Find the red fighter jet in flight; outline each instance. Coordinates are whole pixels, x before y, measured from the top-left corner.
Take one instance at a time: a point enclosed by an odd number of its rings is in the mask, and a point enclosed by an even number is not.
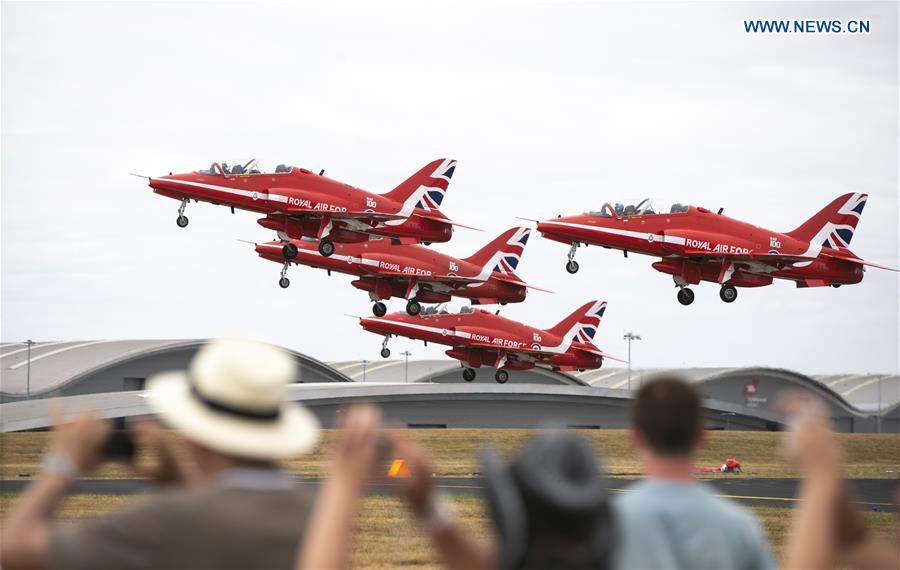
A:
[[[324,257],[318,252],[316,243],[309,240],[297,240],[290,242],[297,248],[298,254],[292,262],[283,260],[281,242],[256,244],[256,251],[263,258],[283,264],[279,285],[284,289],[291,283],[285,275],[291,262],[357,276],[352,285],[359,289],[367,291],[374,302],[373,313],[378,316],[384,316],[388,310],[382,301],[395,297],[407,299],[406,312],[411,315],[418,315],[422,308],[420,303],[446,303],[454,296],[471,299],[473,304],[516,303],[525,300],[527,288],[538,289],[523,282],[515,273],[531,232],[530,228],[515,227],[506,231],[470,257],[462,259],[442,254],[418,245],[391,245],[387,239],[376,239],[356,244],[338,244],[332,257]]]
[[[483,365],[496,367],[495,380],[502,384],[509,379],[508,370],[527,370],[536,366],[567,371],[600,368],[605,358],[611,358],[592,343],[606,308],[607,302],[589,301],[555,326],[546,330],[539,329],[513,321],[484,310],[464,306],[459,314],[435,311],[432,307],[416,317],[395,313],[382,317],[360,317],[360,324],[365,330],[385,336],[380,354],[385,358],[391,355],[387,345],[390,336],[400,336],[450,346],[445,354],[464,363],[463,379],[470,382],[475,379],[476,369]]]
[[[284,259],[292,259],[298,254],[296,246],[288,240],[310,237],[319,239],[318,250],[325,257],[334,253],[335,243],[356,243],[366,241],[373,235],[387,237],[396,243],[417,243],[446,242],[451,238],[453,225],[459,225],[445,217],[439,209],[456,166],[456,160],[440,159],[428,164],[387,194],[373,194],[301,168],[279,165],[273,173],[262,173],[255,159],[243,165],[212,164],[208,170],[150,178],[148,183],[155,193],[182,201],[178,211],[177,226],[182,227],[189,225],[184,211],[189,200],[207,202],[265,214],[258,222],[262,226],[276,231],[284,243],[282,247]]]
[[[573,258],[578,245],[594,245],[631,252],[660,257],[652,266],[657,271],[672,275],[679,290],[677,297],[681,304],[688,305],[694,301],[694,293],[686,286],[707,281],[721,284],[720,298],[729,304],[737,298],[737,287],[756,287],[770,285],[775,278],[794,281],[798,287],[842,286],[861,282],[866,265],[897,271],[862,259],[848,249],[868,195],[856,193],[839,197],[795,230],[784,233],[769,230],[722,215],[721,209],[716,213],[704,208],[677,204],[659,209],[648,199],[626,206],[605,204],[601,210],[538,222],[537,228],[545,237],[571,245],[566,266],[568,273],[577,273],[579,265]]]

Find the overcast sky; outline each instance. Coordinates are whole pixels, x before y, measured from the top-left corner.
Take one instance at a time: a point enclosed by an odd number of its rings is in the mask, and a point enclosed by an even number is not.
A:
[[[175,227],[177,202],[154,194],[133,172],[155,175],[255,157],[272,167],[281,162],[309,168],[371,191],[386,192],[433,158],[448,157],[460,161],[443,207],[448,216],[487,231],[458,230],[451,242],[433,247],[463,257],[517,221],[514,216],[541,218],[599,208],[604,201],[645,196],[706,206],[776,231],[790,231],[843,192],[865,192],[871,195],[851,246],[858,256],[898,266],[898,3],[694,4],[428,3],[363,2],[304,8],[290,4],[2,4],[2,341],[205,337],[231,332],[260,337],[326,360],[377,359],[380,342],[344,314],[370,314],[368,295],[349,286],[350,277],[292,267],[290,289],[277,288],[278,265],[256,258],[251,246],[235,240],[271,240],[253,214],[202,204],[188,206],[189,228]],[[565,245],[533,238],[518,269],[522,278],[557,293],[532,293],[524,304],[504,307],[502,315],[547,328],[584,302],[598,297],[610,303],[596,343],[611,354],[626,355],[623,333],[631,329],[645,338],[633,348],[635,367],[767,365],[811,373],[898,372],[898,274],[872,269],[856,286],[797,290],[789,281],[758,289],[741,289],[735,304],[722,303],[715,284],[700,284],[692,307],[678,305],[671,277],[651,269],[651,258],[592,248],[578,250],[581,271],[573,277],[564,271]],[[747,35],[741,22],[748,18],[871,19],[870,35]],[[408,348],[416,358],[442,356],[443,349],[394,339],[394,355]]]

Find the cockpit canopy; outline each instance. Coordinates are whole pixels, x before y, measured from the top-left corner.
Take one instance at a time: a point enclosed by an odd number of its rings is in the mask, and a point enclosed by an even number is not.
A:
[[[452,314],[447,309],[446,304],[440,304],[442,305],[424,307],[421,312],[421,315],[443,315]],[[475,308],[470,306],[462,306],[459,310],[457,314],[470,314],[475,312]]]
[[[665,214],[675,214],[687,212],[689,208],[688,205],[680,203],[669,203],[661,201],[656,201],[649,198],[635,200],[626,200],[621,202],[605,203],[600,211],[590,211],[587,215],[603,217],[626,217]]]
[[[206,170],[202,169],[195,172],[198,174],[203,174],[215,176],[230,175],[271,174],[260,167],[256,158],[246,162],[234,162],[229,164],[228,162],[214,163]],[[275,174],[288,173],[292,171],[292,167],[283,164],[279,164],[274,171]]]

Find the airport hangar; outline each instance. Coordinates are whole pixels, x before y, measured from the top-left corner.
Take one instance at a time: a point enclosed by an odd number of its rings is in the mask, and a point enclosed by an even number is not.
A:
[[[644,379],[661,370],[634,370],[630,379],[625,368],[606,368],[570,374],[545,370],[513,371],[507,384],[496,384],[491,368],[481,368],[474,383],[463,382],[458,361],[449,360],[381,360],[326,363],[286,348],[298,363],[299,379],[289,390],[289,397],[308,406],[327,427],[332,425],[341,407],[361,399],[379,404],[390,421],[411,427],[516,428],[555,426],[586,428],[625,428],[631,387],[636,389]],[[183,369],[206,340],[122,340],[100,341],[40,342],[29,347],[22,343],[4,343],[0,348],[0,425],[2,431],[42,429],[48,426],[46,397],[59,396],[69,405],[96,410],[103,418],[137,415],[149,412],[141,395],[146,378],[164,370]],[[771,410],[777,392],[789,388],[813,392],[828,403],[838,429],[843,432],[870,433],[900,433],[900,375],[852,374],[811,377],[787,370],[757,367],[749,368],[694,368],[670,370],[695,383],[704,395],[706,424],[713,429],[775,430],[780,427],[780,418]]]

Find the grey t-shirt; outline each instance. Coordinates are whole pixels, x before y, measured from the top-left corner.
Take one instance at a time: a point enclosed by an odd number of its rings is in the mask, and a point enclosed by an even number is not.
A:
[[[620,536],[614,567],[624,569],[740,569],[753,570],[778,568],[759,523],[752,515],[727,499],[715,496],[714,490],[704,483],[692,481],[682,482],[658,480],[647,480],[633,485],[628,492],[615,498],[614,504]]]
[[[287,476],[277,473],[238,473],[234,479],[248,479],[249,484],[226,481],[201,490],[174,491],[145,499],[132,507],[111,515],[80,523],[56,525],[49,535],[49,566],[50,570],[149,569],[221,570],[234,569],[291,569],[295,567],[297,549],[312,503],[310,494],[292,484],[286,485],[276,480]],[[263,479],[263,485],[256,485],[254,479]],[[274,486],[267,479],[275,479]]]

